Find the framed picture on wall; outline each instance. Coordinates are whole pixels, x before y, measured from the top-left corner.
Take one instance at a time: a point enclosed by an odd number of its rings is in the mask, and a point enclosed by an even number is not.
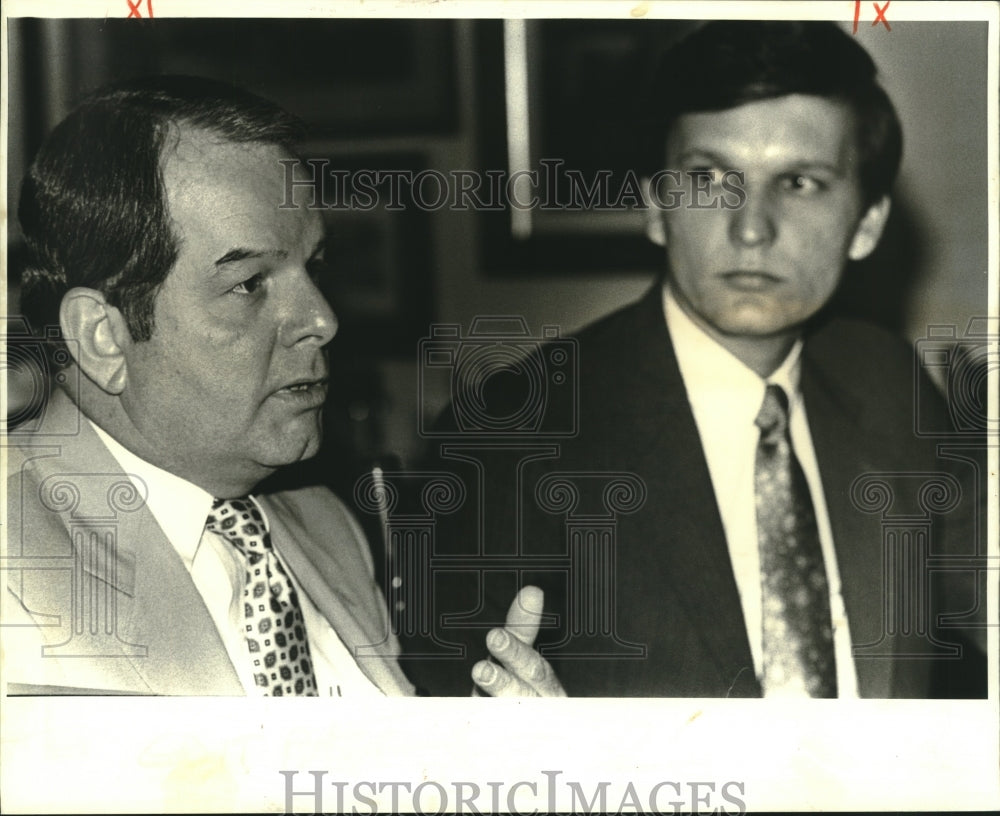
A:
[[[642,271],[659,268],[662,253],[645,239],[638,169],[640,152],[648,147],[636,122],[641,119],[645,85],[661,49],[691,29],[690,21],[572,20],[507,20],[480,22],[477,27],[480,75],[478,137],[480,167],[505,173],[504,208],[482,213],[483,267],[492,274]]]

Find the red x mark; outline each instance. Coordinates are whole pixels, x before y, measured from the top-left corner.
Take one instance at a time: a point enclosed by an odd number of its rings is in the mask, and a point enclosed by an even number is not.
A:
[[[128,19],[135,18],[142,19],[142,14],[140,10],[143,0],[137,0],[133,3],[132,0],[126,0],[129,10]],[[146,15],[149,19],[153,17],[152,0],[146,0]]]
[[[875,19],[872,23],[872,27],[881,22],[889,32],[891,28],[885,16],[885,14],[892,0],[887,0],[884,6],[880,7],[877,3],[873,2],[876,13]],[[855,0],[855,7],[852,33],[856,35],[858,27],[860,12],[861,0]]]
[[[885,12],[890,4],[891,0],[887,0],[884,6],[880,8],[877,3],[872,2],[876,12],[876,17],[872,24],[873,27],[881,21],[887,30],[891,32],[891,28],[885,16]]]

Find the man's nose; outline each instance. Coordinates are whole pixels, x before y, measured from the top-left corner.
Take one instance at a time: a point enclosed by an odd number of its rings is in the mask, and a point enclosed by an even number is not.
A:
[[[773,200],[767,190],[759,189],[755,190],[747,189],[747,194],[743,206],[732,212],[730,224],[730,238],[735,245],[746,247],[753,247],[772,242],[776,236],[776,225]]]
[[[289,346],[304,342],[322,346],[330,342],[337,332],[338,326],[337,318],[326,298],[309,274],[304,271],[295,279],[293,296],[289,305],[290,312],[283,326],[283,342]]]

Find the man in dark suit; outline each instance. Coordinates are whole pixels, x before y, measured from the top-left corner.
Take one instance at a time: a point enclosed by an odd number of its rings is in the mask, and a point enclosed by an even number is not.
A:
[[[414,693],[396,660],[397,648],[361,529],[343,504],[323,486],[273,492],[264,479],[317,453],[328,373],[325,347],[337,331],[337,319],[319,289],[325,239],[321,214],[286,198],[286,175],[300,124],[272,103],[221,83],[190,77],[159,77],[122,84],[93,94],[55,129],[37,155],[24,182],[19,213],[30,253],[23,297],[36,326],[45,326],[58,386],[39,418],[12,430],[7,441],[6,578],[2,633],[8,694],[121,694],[371,696]]]
[[[463,643],[470,659],[478,656],[474,633],[501,620],[500,599],[525,582],[544,588],[546,613],[536,645],[571,695],[624,696],[906,697],[984,695],[985,661],[969,640],[985,643],[982,628],[961,629],[984,610],[973,579],[984,549],[982,437],[950,449],[915,433],[916,408],[933,428],[949,428],[949,410],[903,343],[877,327],[838,318],[828,307],[848,264],[873,252],[890,212],[890,189],[902,155],[900,123],[865,51],[834,24],[717,23],[706,25],[668,52],[653,87],[646,126],[658,144],[647,187],[650,238],[665,249],[666,275],[639,301],[579,333],[575,389],[548,388],[545,416],[577,416],[574,436],[546,437],[544,426],[488,444],[464,435],[454,405],[438,429],[455,426],[436,466],[461,476],[472,499],[467,517],[439,518],[435,554],[466,557],[466,568],[436,573],[432,607],[437,647]],[[417,666],[415,680],[443,693],[461,693],[442,659]],[[518,402],[496,397],[477,409],[493,417],[514,417]],[[518,683],[482,661],[473,675],[513,689]],[[472,555],[491,557],[475,571]]]

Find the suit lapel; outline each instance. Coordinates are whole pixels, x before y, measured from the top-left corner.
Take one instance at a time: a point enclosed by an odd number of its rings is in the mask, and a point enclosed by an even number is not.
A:
[[[272,539],[297,583],[327,620],[370,681],[389,696],[404,696],[412,693],[412,687],[399,668],[384,609],[374,610],[357,592],[363,588],[375,593],[374,583],[359,559],[346,557],[353,551],[349,548],[365,545],[346,524],[334,522],[325,526],[322,543],[299,524],[292,521],[295,516],[277,509],[279,497],[264,496],[259,498],[267,511]],[[373,625],[373,615],[383,626]],[[322,508],[316,507],[317,519]]]
[[[807,339],[802,372],[802,389],[832,529],[843,597],[854,647],[877,642],[883,633],[883,569],[880,519],[877,515],[862,513],[852,500],[850,488],[856,477],[877,468],[867,455],[869,434],[866,428],[861,404],[852,394],[849,384],[841,382],[812,351]],[[893,660],[855,658],[859,695],[866,698],[883,698],[891,696]]]
[[[115,660],[128,660],[143,683],[136,688],[143,693],[193,695],[215,694],[242,695],[243,689],[206,607],[183,563],[142,501],[127,504],[131,509],[113,514],[116,537],[115,557],[96,560],[83,559],[86,581],[96,581],[112,590],[108,600],[115,612],[115,624],[120,654]],[[87,422],[81,421],[76,436],[60,439],[61,456],[40,462],[49,477],[59,474],[78,475],[77,485],[81,488],[80,506],[108,507],[110,493],[127,478],[116,461]],[[63,393],[54,393],[40,434],[49,434],[74,422],[79,410]],[[81,526],[71,510],[61,513],[67,531]]]
[[[660,519],[661,528],[645,531],[650,538],[644,545],[657,547],[656,560],[663,570],[658,579],[675,588],[675,594],[691,625],[696,628],[720,675],[734,694],[759,694],[739,595],[707,465],[663,314],[661,289],[658,284],[637,304],[633,325],[636,333],[627,364],[623,364],[630,380],[622,396],[633,399],[629,409],[635,420],[617,423],[622,443],[632,448],[631,458],[639,464],[636,469],[648,482],[648,503],[656,508],[675,508],[677,512],[665,513],[658,509],[647,516]],[[662,627],[677,626],[677,621],[662,620]]]
[[[135,542],[136,581],[135,594],[125,605],[124,624],[120,636],[129,643],[149,644],[147,657],[133,660],[136,670],[156,693],[179,695],[241,695],[245,692],[211,617],[185,566],[149,512],[145,510],[122,530],[120,541]]]

